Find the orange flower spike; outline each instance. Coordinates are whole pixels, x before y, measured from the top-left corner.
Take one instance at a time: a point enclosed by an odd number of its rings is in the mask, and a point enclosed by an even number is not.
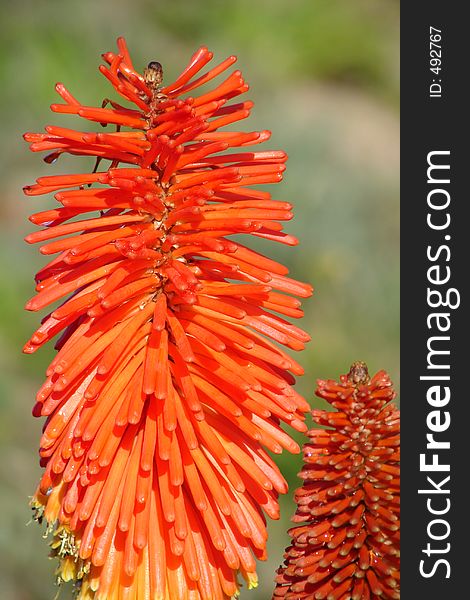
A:
[[[299,524],[289,531],[293,543],[285,552],[285,563],[278,571],[273,599],[298,600],[361,600],[365,598],[399,599],[399,566],[399,485],[400,435],[399,412],[391,402],[395,395],[390,379],[384,371],[380,371],[370,379],[365,363],[353,363],[349,374],[341,376],[340,382],[319,380],[316,394],[332,405],[338,411],[313,410],[314,422],[328,429],[313,429],[308,434],[310,441],[304,445],[304,465],[299,475],[304,481],[303,487],[297,490],[295,496],[297,508],[293,521]]]
[[[32,503],[38,520],[44,515],[54,536],[51,546],[59,561],[59,579],[74,580],[80,600],[130,600],[188,598],[199,600],[227,599],[239,591],[238,572],[251,588],[256,585],[255,558],[265,559],[267,533],[263,514],[279,518],[278,493],[285,493],[288,485],[265,450],[299,452],[298,447],[279,426],[281,421],[302,432],[308,404],[290,387],[303,370],[278,344],[301,351],[309,336],[279,316],[301,318],[300,300],[312,294],[311,286],[287,278],[287,268],[229,238],[241,233],[295,246],[297,239],[282,232],[284,222],[292,219],[291,205],[250,186],[281,181],[287,157],[283,151],[255,151],[251,148],[270,139],[269,131],[242,133],[221,128],[249,117],[252,101],[231,101],[248,90],[240,71],[226,72],[236,61],[234,55],[205,71],[213,56],[205,46],[198,50],[175,82],[164,87],[161,63],[151,62],[142,75],[134,70],[124,38],[118,39],[118,53],[105,52],[100,70],[123,100],[108,100],[100,107],[84,106],[60,83],[55,87],[63,102],[51,105],[51,111],[84,119],[91,130],[83,131],[54,126],[24,136],[33,152],[49,151],[45,159],[50,164],[65,153],[97,158],[93,172],[45,176],[24,190],[29,197],[52,193],[60,206],[34,214],[29,220],[43,228],[27,236],[27,243],[41,243],[40,252],[56,257],[36,275],[36,294],[26,306],[35,312],[58,301],[23,349],[30,354],[60,333],[56,356],[47,371],[47,379],[38,393],[33,415],[47,417],[40,452],[44,474]],[[200,87],[223,75],[212,91],[197,92]],[[376,522],[390,517],[386,510],[377,513]],[[108,128],[104,131],[92,131],[97,122]]]

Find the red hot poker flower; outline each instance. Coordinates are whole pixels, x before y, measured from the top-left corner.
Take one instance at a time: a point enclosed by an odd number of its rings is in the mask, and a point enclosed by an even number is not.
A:
[[[78,580],[79,598],[116,599],[179,598],[217,600],[237,594],[239,571],[251,587],[256,584],[255,557],[264,558],[267,537],[263,513],[278,519],[277,493],[286,493],[286,482],[265,450],[299,452],[297,444],[280,428],[280,420],[303,432],[307,402],[290,387],[303,370],[277,343],[301,351],[309,336],[276,313],[295,318],[302,316],[296,296],[309,297],[311,286],[290,279],[284,266],[244,246],[233,234],[247,234],[293,246],[298,241],[282,231],[282,222],[292,218],[291,205],[250,186],[281,181],[287,156],[283,151],[259,151],[252,148],[269,138],[269,132],[219,131],[249,116],[251,101],[230,102],[249,88],[237,69],[208,92],[197,89],[226,71],[237,59],[232,56],[200,75],[213,54],[202,46],[175,82],[162,87],[162,65],[152,61],[142,75],[134,70],[125,42],[118,39],[119,53],[105,52],[100,70],[127,105],[108,100],[99,108],[83,105],[60,83],[55,86],[64,103],[51,105],[52,111],[114,128],[99,132],[48,126],[45,133],[26,133],[32,151],[48,151],[47,163],[65,153],[96,158],[94,172],[43,177],[24,189],[28,197],[53,192],[59,206],[31,216],[31,222],[44,228],[26,237],[28,243],[40,242],[42,255],[58,255],[36,275],[37,293],[26,306],[34,312],[57,302],[24,348],[29,354],[60,333],[55,355],[37,399],[33,414],[47,417],[40,446],[41,465],[46,468],[33,502],[38,518],[44,517],[54,532],[53,553],[60,558],[59,578]]]
[[[296,491],[295,497],[298,508],[292,521],[302,524],[290,530],[292,545],[286,550],[284,566],[279,569],[274,597],[289,600],[366,600],[372,598],[399,599],[399,411],[390,402],[395,396],[390,379],[384,371],[380,371],[370,380],[365,363],[354,363],[348,375],[342,375],[339,383],[331,380],[318,381],[317,395],[333,405],[337,412],[313,410],[313,418],[316,423],[329,429],[314,429],[309,432],[310,442],[304,445],[304,464],[300,476],[304,481],[303,487]]]

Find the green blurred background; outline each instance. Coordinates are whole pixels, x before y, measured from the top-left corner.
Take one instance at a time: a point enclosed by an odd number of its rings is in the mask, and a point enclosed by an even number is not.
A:
[[[68,162],[50,167],[28,151],[20,136],[25,130],[40,131],[44,125],[58,121],[47,109],[56,98],[52,85],[60,80],[86,104],[96,104],[111,91],[97,69],[100,52],[115,49],[115,37],[125,34],[136,65],[142,67],[151,59],[163,62],[168,81],[176,76],[194,50],[203,43],[213,50],[217,61],[236,53],[256,105],[247,129],[272,128],[271,148],[284,148],[290,157],[284,182],[272,190],[274,197],[294,203],[296,216],[287,229],[301,239],[298,248],[265,247],[266,252],[289,266],[294,277],[314,283],[315,296],[306,302],[303,326],[312,334],[312,342],[300,358],[307,372],[297,386],[311,401],[317,378],[338,377],[356,359],[366,360],[371,370],[386,368],[398,385],[399,347],[398,62],[398,0],[240,0],[224,1],[160,0],[2,1],[0,11],[0,109],[3,116],[0,165],[2,186],[0,256],[0,366],[1,370],[0,471],[0,600],[50,600],[56,595],[46,545],[36,525],[25,527],[29,519],[28,499],[39,477],[36,450],[42,424],[30,416],[34,395],[52,353],[50,348],[31,358],[21,354],[21,348],[40,316],[25,313],[21,308],[33,292],[33,275],[43,260],[21,240],[31,227],[26,216],[53,204],[47,197],[25,198],[20,188],[40,175],[69,170]],[[274,571],[282,560],[293,503],[290,497],[282,499],[282,520],[270,525],[269,561],[259,566],[260,584],[258,590],[241,592],[241,599],[266,600],[271,597]],[[284,455],[278,459],[294,491],[302,458]],[[63,589],[60,598],[71,598],[70,589]]]

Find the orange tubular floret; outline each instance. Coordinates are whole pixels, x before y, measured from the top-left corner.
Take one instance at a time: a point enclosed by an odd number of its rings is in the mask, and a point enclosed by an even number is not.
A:
[[[142,75],[134,70],[124,38],[118,38],[118,53],[104,53],[100,71],[122,99],[96,107],[83,105],[60,83],[55,88],[63,102],[51,106],[52,111],[84,119],[86,131],[48,125],[45,133],[25,133],[32,152],[48,151],[47,163],[67,153],[98,158],[94,172],[41,177],[23,190],[28,197],[52,193],[61,206],[34,214],[29,220],[43,228],[26,236],[27,243],[40,242],[42,255],[57,255],[36,276],[36,294],[26,306],[34,312],[58,301],[24,348],[29,354],[60,333],[58,352],[47,371],[47,379],[38,394],[34,414],[48,417],[41,441],[41,464],[45,470],[32,506],[54,526],[53,554],[60,560],[59,577],[76,580],[79,600],[134,600],[186,598],[193,600],[227,600],[239,591],[238,572],[251,587],[256,583],[255,558],[265,559],[267,533],[263,515],[279,518],[278,493],[286,493],[288,485],[265,450],[299,452],[297,444],[280,428],[281,421],[302,432],[308,405],[291,387],[303,370],[278,344],[300,351],[310,337],[280,316],[301,317],[300,300],[312,294],[310,286],[287,277],[287,268],[238,242],[240,233],[295,246],[298,240],[282,231],[284,222],[292,219],[292,206],[251,185],[280,182],[288,155],[279,150],[256,151],[251,147],[269,140],[270,132],[224,131],[225,126],[248,118],[253,102],[232,100],[249,89],[239,70],[228,71],[237,59],[233,56],[206,70],[213,53],[201,46],[176,81],[163,87],[161,65],[152,61]],[[343,569],[329,592],[339,598],[350,572]],[[393,510],[378,510],[375,523],[393,523]],[[376,503],[382,498],[367,487],[364,492]],[[199,89],[222,75],[212,90]],[[368,583],[376,590],[380,585],[370,576]],[[108,129],[92,131],[98,122]]]

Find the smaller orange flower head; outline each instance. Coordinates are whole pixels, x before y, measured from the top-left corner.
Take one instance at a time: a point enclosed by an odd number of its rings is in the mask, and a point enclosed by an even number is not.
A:
[[[329,429],[314,429],[309,432],[310,442],[304,446],[304,464],[300,476],[305,482],[296,492],[297,511],[292,521],[302,524],[291,529],[292,544],[285,552],[285,564],[279,569],[274,597],[289,600],[366,600],[370,598],[399,599],[399,412],[391,402],[395,395],[389,376],[381,370],[370,380],[365,363],[359,362],[353,365],[348,375],[341,376],[340,382],[319,380],[316,394],[334,406],[338,411],[313,410],[314,422]]]

